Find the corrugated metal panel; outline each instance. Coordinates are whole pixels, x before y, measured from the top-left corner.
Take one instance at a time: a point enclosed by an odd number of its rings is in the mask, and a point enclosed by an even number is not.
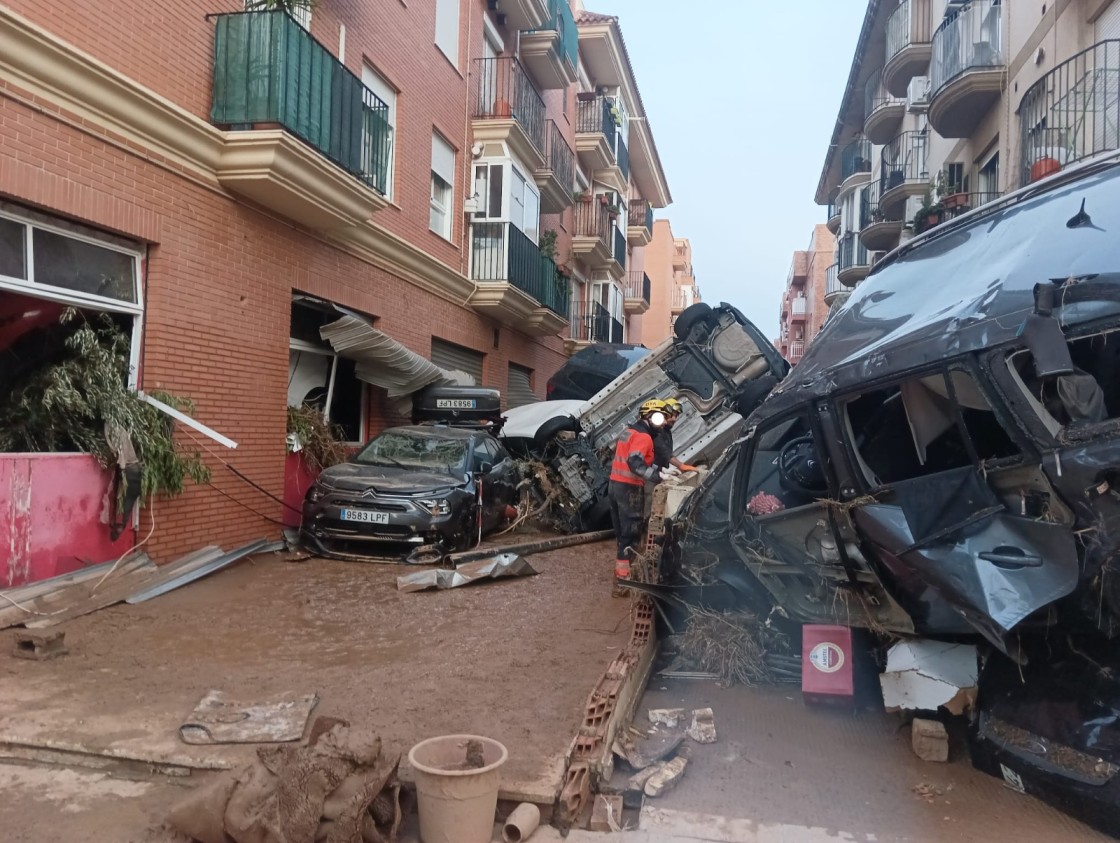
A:
[[[467,385],[482,385],[484,355],[476,351],[435,338],[432,338],[431,362],[442,369],[451,372],[462,372],[468,374],[473,380],[473,384]]]
[[[1096,41],[1100,41],[1116,39],[1120,39],[1120,0],[1114,0],[1096,21]]]
[[[511,408],[540,401],[539,397],[533,392],[531,384],[532,369],[525,367],[510,362],[509,367],[507,387],[507,406]]]
[[[366,320],[356,315],[348,313],[336,321],[324,326],[319,330],[322,336],[340,356],[356,361],[356,376],[361,380],[386,389],[390,398],[405,396],[433,383],[450,384],[459,382],[452,375],[374,327]]]

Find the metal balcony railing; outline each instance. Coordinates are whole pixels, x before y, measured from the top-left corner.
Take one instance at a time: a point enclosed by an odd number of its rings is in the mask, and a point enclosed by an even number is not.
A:
[[[546,164],[565,191],[567,197],[571,200],[574,188],[575,156],[573,151],[554,120],[548,119],[545,137],[544,157]]]
[[[639,228],[643,228],[652,235],[653,215],[653,210],[648,200],[640,199],[638,200],[631,200],[628,207],[628,227]]]
[[[941,221],[954,218],[983,205],[998,199],[1002,194],[998,192],[975,192],[971,193],[954,193],[939,199]]]
[[[865,86],[864,107],[864,120],[878,109],[892,105],[905,105],[905,99],[891,95],[882,84],[882,68],[873,73]]]
[[[611,234],[612,224],[607,206],[602,204],[597,196],[590,202],[577,202],[575,206],[573,235],[579,237],[593,237],[598,239],[605,248],[613,253],[613,242]]]
[[[900,134],[887,143],[882,149],[880,183],[880,196],[885,193],[908,182],[929,182],[930,178],[928,170],[928,134],[924,131],[913,131]]]
[[[841,171],[840,178],[842,182],[857,172],[871,172],[871,162],[872,148],[870,142],[864,138],[858,138],[844,147],[841,152]]]
[[[682,310],[701,300],[698,289],[692,285],[681,285],[674,290],[672,303],[673,309]]]
[[[352,175],[380,192],[385,193],[391,140],[387,105],[284,11],[255,11],[217,15],[215,35],[211,121],[220,126],[247,126],[255,124],[277,124]]]
[[[629,181],[629,158],[627,146],[620,132],[616,132],[615,137],[615,152],[617,165],[622,174],[624,182]]]
[[[519,124],[536,148],[543,153],[545,146],[545,107],[542,97],[516,58],[504,57],[474,59],[476,85],[472,117],[479,119],[513,119]]]
[[[826,297],[840,292],[845,289],[838,279],[839,266],[837,262],[827,267],[825,277],[826,281],[825,292]]]
[[[612,114],[612,103],[607,97],[597,96],[591,99],[581,100],[577,102],[576,132],[582,134],[601,133],[607,141],[613,152],[615,147],[614,140],[617,128]]]
[[[792,316],[804,316],[808,315],[810,311],[808,298],[805,296],[793,296],[790,301],[790,311]]]
[[[621,266],[625,268],[627,264],[627,237],[618,227],[612,225],[613,233],[613,248],[612,253],[615,261]]]
[[[868,266],[870,262],[867,250],[862,244],[854,233],[849,233],[840,238],[838,245],[838,271],[842,272],[853,267]]]
[[[564,318],[568,318],[570,307],[570,295],[567,282],[557,272],[555,264],[551,259],[541,254],[539,247],[511,223],[491,222],[475,223],[471,224],[471,279],[478,281],[506,281],[526,293],[542,305]]]
[[[1020,184],[1026,184],[1065,166],[1097,153],[1120,148],[1120,40],[1108,40],[1099,42],[1060,64],[1026,90],[1018,110],[1022,154]]]
[[[625,297],[629,299],[639,299],[643,300],[648,304],[650,303],[651,289],[651,282],[647,274],[643,271],[630,271],[627,275],[627,279],[625,289]]]
[[[880,209],[879,202],[881,191],[883,185],[881,181],[873,181],[865,189],[861,198],[859,227],[860,231],[873,224],[896,218],[894,215],[889,216]]]
[[[789,356],[790,362],[796,363],[798,361],[804,356],[806,343],[802,340],[795,340],[790,343],[789,349]]]
[[[931,96],[935,97],[945,85],[966,71],[979,68],[995,68],[1003,66],[1001,7],[1000,0],[974,0],[968,5],[947,15],[932,37],[931,82]]]
[[[570,327],[570,336],[574,341],[620,343],[624,342],[624,328],[620,320],[613,318],[607,308],[596,302],[578,301],[571,304]]]
[[[555,31],[559,37],[557,52],[573,70],[578,67],[578,31],[574,18],[567,0],[549,0],[549,7],[550,17],[541,29]]]
[[[886,58],[888,62],[901,51],[912,44],[928,44],[930,40],[930,11],[929,0],[903,0],[888,19],[886,27]]]

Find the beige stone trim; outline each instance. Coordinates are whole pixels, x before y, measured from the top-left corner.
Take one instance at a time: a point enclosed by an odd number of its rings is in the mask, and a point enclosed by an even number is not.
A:
[[[241,132],[223,132],[0,4],[0,79],[98,127],[174,162],[216,189],[228,190],[234,181],[244,187],[250,179],[244,172],[234,175],[247,158],[263,156],[262,148],[250,153]],[[314,167],[294,176],[291,170],[297,160],[287,144],[274,144],[278,182],[286,179],[292,191],[304,190],[308,181],[330,169],[333,186],[300,202],[304,212],[316,207],[327,214],[323,202],[340,201],[327,234],[329,239],[364,260],[444,298],[464,305],[475,285],[460,272],[360,215],[361,203],[383,208],[385,200],[356,181],[351,189],[341,190],[342,175],[313,153]]]

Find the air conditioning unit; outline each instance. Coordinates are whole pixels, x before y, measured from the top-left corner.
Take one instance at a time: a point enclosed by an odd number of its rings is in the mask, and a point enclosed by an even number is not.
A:
[[[924,113],[928,107],[930,89],[930,82],[929,77],[923,76],[913,78],[909,83],[907,94],[907,110],[912,113]]]

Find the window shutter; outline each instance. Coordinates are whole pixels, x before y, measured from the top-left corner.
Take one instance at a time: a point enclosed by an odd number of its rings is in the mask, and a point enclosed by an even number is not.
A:
[[[455,66],[458,67],[459,11],[460,0],[436,0],[435,44],[439,47]]]
[[[1120,39],[1120,0],[1114,0],[1096,21],[1096,41]]]
[[[465,372],[474,379],[474,385],[482,385],[484,354],[436,338],[432,338],[431,362],[445,370]]]
[[[531,385],[532,369],[515,364],[510,363],[508,372],[507,393],[507,406],[511,408],[537,402],[541,400],[533,391]]]
[[[449,185],[454,186],[455,182],[455,153],[452,147],[437,134],[433,132],[432,139],[432,171]]]

